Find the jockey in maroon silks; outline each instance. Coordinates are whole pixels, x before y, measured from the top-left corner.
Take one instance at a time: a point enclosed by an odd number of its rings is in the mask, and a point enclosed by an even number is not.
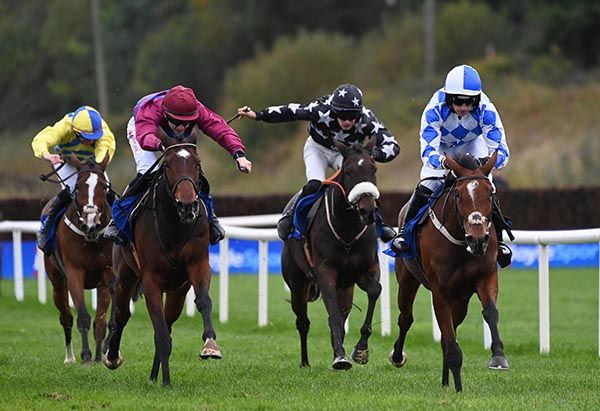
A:
[[[251,173],[252,164],[246,157],[244,145],[237,133],[231,128],[223,118],[209,109],[199,102],[192,89],[178,85],[170,89],[150,94],[140,99],[133,110],[133,115],[129,121],[127,128],[127,136],[136,164],[136,176],[128,185],[121,199],[113,208],[113,215],[129,211],[118,205],[126,198],[144,193],[157,170],[151,168],[157,161],[157,152],[162,152],[163,148],[158,133],[163,132],[170,138],[182,140],[193,135],[199,135],[200,131],[214,140],[230,154],[236,162],[237,168],[244,173]],[[210,226],[210,243],[214,245],[222,239],[225,233],[213,211]],[[123,240],[118,227],[113,221],[105,233],[106,238]]]

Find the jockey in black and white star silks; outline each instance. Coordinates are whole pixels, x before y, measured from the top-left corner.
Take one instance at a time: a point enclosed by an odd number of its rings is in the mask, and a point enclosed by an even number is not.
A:
[[[308,130],[309,135],[304,147],[304,156],[307,180],[317,180],[321,181],[326,178],[327,166],[335,170],[341,166],[342,157],[334,146],[333,141],[337,139],[347,143],[362,142],[371,135],[376,138],[376,146],[373,153],[374,160],[382,163],[391,161],[400,153],[400,147],[391,133],[369,108],[362,106],[362,93],[358,87],[349,84],[345,84],[336,88],[332,94],[321,97],[306,105],[295,103],[284,105],[271,106],[255,113],[255,120],[271,123],[288,122],[300,120],[309,121]],[[341,116],[354,122],[348,127],[343,129]]]

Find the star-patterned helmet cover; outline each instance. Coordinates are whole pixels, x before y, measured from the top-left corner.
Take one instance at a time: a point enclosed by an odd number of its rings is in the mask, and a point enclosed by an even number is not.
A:
[[[331,96],[331,102],[330,104],[333,111],[339,113],[357,113],[361,112],[363,108],[362,91],[354,85],[350,84],[342,84],[335,89]]]

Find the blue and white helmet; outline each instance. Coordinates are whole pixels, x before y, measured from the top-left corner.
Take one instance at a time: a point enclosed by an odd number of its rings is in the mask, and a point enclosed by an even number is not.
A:
[[[448,95],[479,96],[482,90],[482,86],[480,77],[477,71],[472,67],[468,65],[461,65],[453,68],[447,75],[445,83],[444,92]]]

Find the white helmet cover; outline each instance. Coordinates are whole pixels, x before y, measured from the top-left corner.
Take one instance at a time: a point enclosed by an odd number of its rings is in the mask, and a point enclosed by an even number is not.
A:
[[[445,83],[444,92],[447,94],[456,95],[475,96],[480,94],[482,90],[481,81],[479,74],[474,68],[468,65],[461,65],[453,68],[447,75]]]

